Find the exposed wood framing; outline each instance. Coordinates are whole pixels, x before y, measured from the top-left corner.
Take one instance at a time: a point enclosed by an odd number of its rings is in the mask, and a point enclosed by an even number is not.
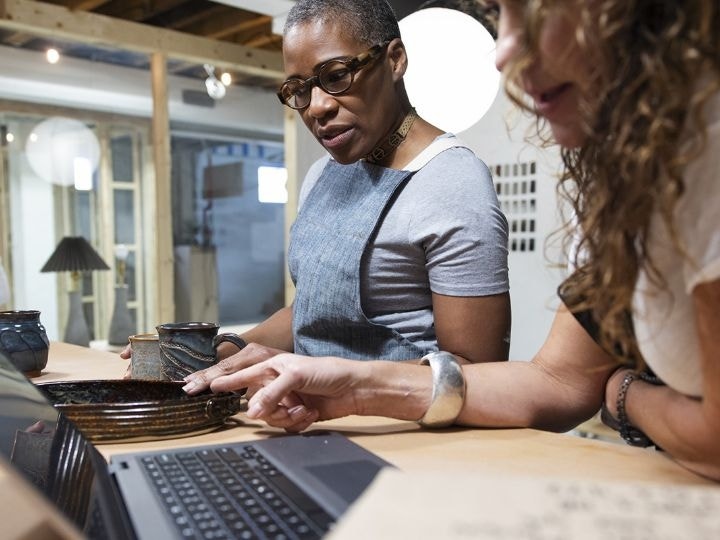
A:
[[[171,160],[169,114],[168,110],[166,57],[164,53],[156,52],[151,57],[152,92],[153,96],[152,143],[155,172],[155,226],[152,232],[155,236],[156,260],[153,283],[158,323],[174,321],[174,260],[172,234],[171,180]]]
[[[6,155],[7,157],[6,147],[0,145],[0,245],[0,262],[6,273],[8,281],[12,284],[12,265],[10,243],[10,217],[5,211],[10,209],[9,200],[9,196],[8,181],[4,174],[7,169]],[[9,307],[0,302],[0,309],[5,309]],[[8,305],[12,306],[12,293],[11,293]]]
[[[173,20],[168,27],[169,27],[175,30],[187,31],[189,32],[188,28],[207,19],[215,19],[218,17],[227,17],[230,12],[233,12],[226,6],[218,4],[212,6],[207,9],[197,13],[189,14],[179,19]]]
[[[247,41],[245,45],[252,47],[261,47],[282,39],[273,35],[262,35],[258,37]]]
[[[109,0],[77,0],[73,2],[67,7],[69,7],[74,10],[92,10],[105,4],[109,2]]]
[[[248,18],[248,16],[229,9],[222,21],[215,18],[205,18],[204,23],[193,25],[193,33],[198,33],[208,38],[217,39],[221,39],[237,33],[251,31],[261,29],[265,27],[270,28],[272,24],[272,18],[268,16],[261,16]]]
[[[5,38],[4,43],[8,45],[18,47],[22,46],[35,38],[30,34],[21,32],[17,32],[12,34]]]
[[[0,28],[87,43],[98,44],[149,54],[162,52],[169,58],[178,59],[199,64],[210,63],[222,68],[234,70],[248,75],[278,79],[283,77],[282,61],[280,52],[259,50],[251,47],[199,37],[177,31],[158,28],[83,11],[74,11],[60,6],[28,0],[0,0]]]
[[[40,118],[55,116],[67,116],[88,123],[104,122],[119,125],[132,125],[147,128],[149,123],[146,117],[123,115],[99,111],[89,110],[84,110],[56,105],[50,105],[35,103],[0,99],[0,110],[7,112],[11,112],[25,115],[36,116]]]
[[[94,308],[99,315],[94,318],[96,339],[107,339],[114,303],[114,292],[117,275],[117,267],[113,249],[115,228],[114,223],[115,207],[113,197],[113,189],[112,156],[110,145],[108,124],[100,123],[96,125],[96,133],[100,146],[100,161],[98,165],[98,172],[99,178],[98,187],[90,197],[94,197],[95,203],[90,205],[93,216],[95,239],[99,253],[111,268],[110,272],[101,279],[98,273],[94,274],[94,287],[95,303]]]
[[[284,155],[287,178],[286,186],[288,193],[288,200],[285,206],[285,231],[284,236],[285,240],[284,253],[288,254],[290,234],[290,228],[297,215],[298,207],[299,188],[298,137],[297,131],[299,127],[298,116],[294,110],[285,108],[284,117]],[[292,304],[295,294],[295,288],[289,273],[287,259],[285,265],[284,296],[286,305]]]
[[[141,21],[172,9],[177,6],[183,4],[188,0],[111,0],[102,2],[103,7],[102,13],[111,17],[130,20]],[[95,9],[89,7],[89,11]],[[67,2],[59,2],[65,4]]]

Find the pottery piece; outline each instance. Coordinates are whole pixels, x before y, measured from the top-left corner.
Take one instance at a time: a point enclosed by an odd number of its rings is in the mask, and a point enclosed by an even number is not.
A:
[[[115,300],[113,312],[108,332],[108,345],[125,346],[128,342],[128,338],[136,332],[136,326],[128,307],[128,285],[117,285],[115,288]]]
[[[240,393],[225,393],[215,394],[208,392],[193,396],[187,395],[182,389],[183,383],[177,382],[123,379],[118,380],[69,381],[36,384],[38,388],[44,393],[55,407],[76,424],[85,436],[96,442],[142,441],[181,437],[211,431],[224,425],[229,418],[246,408],[246,401]]]
[[[216,350],[221,342],[230,342],[241,348],[245,347],[245,343],[238,335],[231,333],[218,334],[219,324],[204,322],[182,322],[180,323],[165,323],[156,327],[158,332],[162,366],[164,377],[168,380],[181,380],[187,375],[196,371],[210,367],[218,361]]]
[[[158,334],[148,334],[138,334],[130,336],[129,340],[131,347],[131,377],[134,379],[157,380],[166,380],[162,370],[161,357]]]
[[[34,310],[20,310],[16,311],[0,311],[0,349],[20,371],[29,377],[38,377],[47,364],[49,347],[48,338],[44,327],[40,321],[40,311]]]

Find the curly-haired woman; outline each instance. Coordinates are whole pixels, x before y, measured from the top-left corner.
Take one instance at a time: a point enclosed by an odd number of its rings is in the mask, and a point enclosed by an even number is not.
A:
[[[487,3],[498,10],[497,66],[505,75],[510,95],[537,114],[541,130],[546,126],[562,149],[565,172],[558,189],[570,202],[573,210],[567,245],[575,270],[558,290],[563,301],[545,344],[531,361],[458,366],[449,354],[428,355],[430,367],[379,362],[359,364],[328,357],[324,362],[285,354],[212,383],[213,390],[250,387],[253,392],[248,415],[291,430],[305,429],[312,421],[350,414],[380,414],[436,426],[454,423],[470,426],[525,426],[564,431],[588,418],[604,405],[604,417],[633,445],[657,445],[680,464],[702,475],[720,480],[720,114],[720,6],[716,0],[663,1],[650,0],[505,0]]]

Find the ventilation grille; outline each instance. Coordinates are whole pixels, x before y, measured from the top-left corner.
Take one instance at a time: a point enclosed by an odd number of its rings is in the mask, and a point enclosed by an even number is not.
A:
[[[182,92],[182,100],[184,104],[210,108],[215,108],[215,100],[210,97],[206,91],[183,89]]]
[[[535,252],[538,245],[537,218],[537,195],[536,162],[523,162],[521,163],[497,164],[490,167],[494,177],[494,183],[501,208],[508,220],[509,228],[509,251],[514,252]]]

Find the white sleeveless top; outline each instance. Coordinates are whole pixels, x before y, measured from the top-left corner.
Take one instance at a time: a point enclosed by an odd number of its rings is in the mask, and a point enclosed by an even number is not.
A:
[[[675,226],[680,241],[690,256],[685,257],[675,249],[666,227],[658,215],[651,223],[648,247],[652,258],[662,276],[666,279],[669,292],[657,292],[644,272],[639,276],[633,300],[633,320],[639,347],[647,363],[668,386],[686,395],[701,397],[703,382],[701,367],[701,355],[691,291],[699,284],[720,279],[720,92],[706,105],[707,141],[701,156],[687,166],[684,174],[685,190],[675,209]]]

